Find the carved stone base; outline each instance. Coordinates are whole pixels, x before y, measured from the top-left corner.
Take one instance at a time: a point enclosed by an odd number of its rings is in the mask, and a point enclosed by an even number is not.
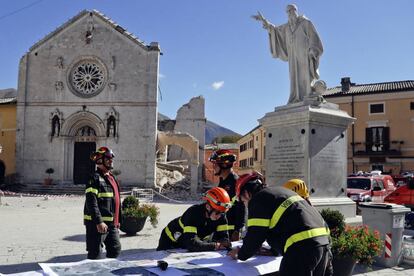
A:
[[[346,186],[347,160],[347,136],[346,132],[348,125],[355,120],[345,112],[338,109],[337,105],[321,101],[319,98],[309,97],[305,101],[275,108],[274,112],[268,113],[258,121],[264,126],[266,133],[266,169],[265,173],[267,185],[283,185],[288,179],[299,178],[305,181],[311,193],[311,197],[317,206],[332,207],[340,211],[347,217],[355,217],[355,203],[345,196]]]

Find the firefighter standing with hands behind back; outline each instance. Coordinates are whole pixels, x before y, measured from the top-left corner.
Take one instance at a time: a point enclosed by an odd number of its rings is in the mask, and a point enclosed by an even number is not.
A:
[[[218,187],[222,188],[226,190],[230,197],[232,202],[232,206],[230,210],[226,214],[228,222],[229,228],[229,234],[231,241],[235,241],[240,240],[241,231],[245,223],[245,207],[243,203],[237,200],[236,193],[236,182],[238,178],[237,174],[232,169],[233,165],[236,160],[236,155],[232,154],[232,152],[228,150],[221,149],[221,150],[214,151],[209,160],[213,163],[214,174],[220,178],[219,182]]]
[[[84,209],[84,223],[86,227],[86,242],[88,254],[88,259],[97,259],[100,254],[102,244],[105,244],[107,258],[115,258],[119,256],[121,250],[121,246],[118,229],[120,225],[121,212],[120,203],[120,190],[119,185],[113,174],[111,173],[114,155],[112,151],[106,147],[100,147],[97,151],[91,154],[91,160],[95,162],[98,167],[86,187],[86,199]]]
[[[261,246],[264,241],[283,255],[279,270],[281,276],[296,275],[294,276],[309,275],[322,276],[331,275],[327,268],[331,255],[329,245],[329,231],[325,226],[324,220],[316,209],[312,207],[300,196],[296,193],[283,187],[275,187],[267,188],[261,175],[255,172],[240,176],[237,185],[237,195],[248,207],[248,229],[241,248],[236,248],[228,253],[233,259],[245,260],[253,256]]]

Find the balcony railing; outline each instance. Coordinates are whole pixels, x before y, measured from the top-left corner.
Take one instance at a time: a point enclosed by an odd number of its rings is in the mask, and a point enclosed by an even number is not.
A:
[[[391,149],[384,151],[372,151],[360,150],[356,150],[354,155],[357,156],[400,156],[402,155],[401,150]]]
[[[353,156],[380,156],[384,157],[391,156],[401,156],[402,154],[401,149],[401,145],[405,142],[401,141],[391,141],[391,143],[381,144],[376,147],[373,147],[374,143],[358,142],[353,143],[355,155]],[[371,150],[373,149],[378,149],[376,150]],[[352,147],[352,142],[351,145]]]

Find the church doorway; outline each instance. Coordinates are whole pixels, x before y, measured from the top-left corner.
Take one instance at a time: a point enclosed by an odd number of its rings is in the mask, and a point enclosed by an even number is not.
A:
[[[95,165],[90,159],[90,154],[96,150],[96,141],[95,143],[96,136],[95,131],[90,127],[86,126],[79,129],[75,137],[74,152],[74,173],[73,171],[74,179],[74,184],[86,184],[95,170]]]
[[[3,184],[5,179],[5,166],[3,162],[3,161],[0,160],[0,184]]]

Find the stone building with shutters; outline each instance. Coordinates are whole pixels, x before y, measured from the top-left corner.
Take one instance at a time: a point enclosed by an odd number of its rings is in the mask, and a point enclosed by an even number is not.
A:
[[[45,172],[48,168],[53,168],[55,172],[51,176],[58,185],[85,184],[94,168],[88,157],[99,146],[107,146],[113,149],[115,155],[114,168],[120,170],[123,185],[145,186],[150,187],[154,186],[157,121],[157,98],[159,59],[160,51],[158,43],[145,44],[136,37],[98,11],[94,10],[81,12],[31,47],[20,60],[17,99],[16,169],[19,183],[42,183],[47,176]]]
[[[378,83],[358,84],[352,83],[349,77],[341,78],[341,86],[329,88],[323,97],[328,101],[338,104],[340,109],[347,112],[350,116],[356,118],[356,122],[348,127],[348,174],[360,171],[380,170],[385,173],[396,174],[408,171],[414,171],[414,80],[408,80]]]

